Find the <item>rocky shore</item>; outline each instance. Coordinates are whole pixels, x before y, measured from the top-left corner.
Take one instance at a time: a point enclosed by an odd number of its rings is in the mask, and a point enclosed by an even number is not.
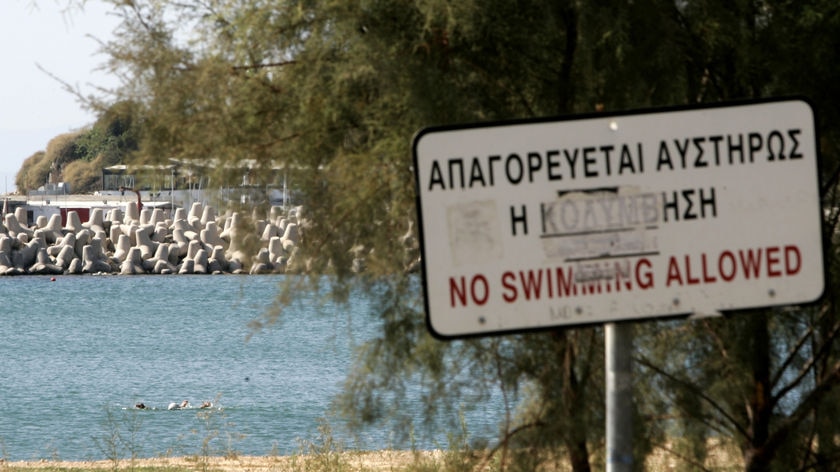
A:
[[[139,209],[136,202],[127,202],[124,206],[105,211],[99,208],[92,209],[88,221],[81,221],[77,212],[68,210],[64,224],[58,214],[28,222],[25,210],[17,208],[14,213],[6,213],[0,225],[0,276],[82,274],[243,274],[284,273],[293,266],[296,250],[301,240],[301,207],[295,207],[286,212],[280,207],[272,207],[266,217],[247,224],[237,211],[220,216],[212,206],[194,202],[188,212],[183,208],[177,208],[169,218],[162,209]]]

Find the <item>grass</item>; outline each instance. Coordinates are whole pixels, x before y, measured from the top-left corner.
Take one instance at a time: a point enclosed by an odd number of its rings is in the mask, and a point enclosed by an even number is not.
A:
[[[48,459],[25,462],[7,461],[4,443],[0,437],[0,472],[69,472],[94,471],[169,472],[467,472],[494,472],[530,470],[529,466],[512,462],[483,448],[476,449],[466,441],[466,430],[451,434],[448,447],[431,451],[417,449],[403,450],[363,451],[346,450],[335,437],[328,423],[320,424],[318,437],[313,441],[300,442],[297,453],[285,456],[278,455],[276,449],[265,456],[242,456],[235,448],[236,443],[244,439],[221,409],[197,410],[196,417],[201,421],[186,440],[192,444],[199,444],[194,453],[177,455],[170,450],[163,456],[152,458],[140,458],[143,453],[138,444],[142,422],[136,411],[107,409],[101,437],[93,438],[105,460],[94,461],[63,462],[54,454]],[[710,456],[703,470],[725,471],[742,469],[743,465],[732,445],[725,442],[709,444]],[[660,449],[646,459],[645,470],[658,471],[674,470],[680,459],[665,449]],[[539,471],[557,472],[570,470],[561,451],[546,451],[556,459],[539,461]]]
[[[265,456],[242,456],[235,448],[236,444],[246,438],[235,430],[236,425],[229,421],[223,409],[214,408],[196,410],[198,424],[187,437],[179,438],[179,444],[158,458],[141,458],[145,452],[140,447],[143,415],[132,409],[105,407],[101,436],[92,438],[104,460],[93,461],[63,461],[53,452],[47,460],[13,462],[8,460],[2,438],[0,438],[0,472],[65,472],[88,471],[175,472],[248,472],[255,471],[288,472],[434,472],[466,470],[463,466],[469,462],[455,450],[446,452],[413,450],[405,451],[390,450],[367,452],[345,450],[327,422],[320,423],[317,440],[300,442],[296,455],[280,456],[274,450]],[[184,444],[199,444],[193,453],[184,453]],[[462,441],[454,441],[457,447]]]

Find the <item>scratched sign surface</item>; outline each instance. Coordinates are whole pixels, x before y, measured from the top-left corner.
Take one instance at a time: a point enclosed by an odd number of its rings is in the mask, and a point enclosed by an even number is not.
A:
[[[727,310],[811,302],[820,297],[824,289],[817,148],[812,107],[804,100],[775,100],[699,108],[687,108],[576,117],[570,119],[527,121],[423,129],[413,140],[427,320],[433,335],[444,338],[686,314],[712,314]]]

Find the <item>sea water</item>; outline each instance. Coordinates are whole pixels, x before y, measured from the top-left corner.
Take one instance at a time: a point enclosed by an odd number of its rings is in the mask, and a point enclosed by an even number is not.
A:
[[[255,331],[251,326],[273,303],[284,276],[116,276],[0,277],[0,457],[9,460],[58,459],[66,460],[111,459],[115,457],[236,453],[254,455],[297,453],[306,441],[317,441],[320,426],[330,422],[329,407],[351,368],[354,347],[375,335],[380,327],[365,297],[355,297],[349,305],[323,305],[323,299],[302,292],[278,324]],[[370,429],[347,446],[374,449],[396,446],[392,432]],[[168,404],[188,400],[191,408],[169,411]],[[492,425],[494,412],[477,422]],[[202,401],[213,401],[212,409],[198,409]],[[134,408],[142,402],[147,409]]]

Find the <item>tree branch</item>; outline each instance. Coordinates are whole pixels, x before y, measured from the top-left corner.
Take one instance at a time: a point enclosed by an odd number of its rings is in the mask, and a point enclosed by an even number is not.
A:
[[[744,437],[749,437],[748,433],[736,419],[732,416],[721,406],[701,390],[694,385],[673,375],[654,365],[646,359],[642,357],[635,358],[638,363],[650,369],[656,373],[675,383],[680,385],[698,396],[707,403],[716,411],[732,424],[733,428],[737,431]]]
[[[774,395],[772,401],[774,406],[789,392],[798,386],[814,367],[817,362],[825,357],[828,351],[833,347],[833,342],[840,333],[840,321],[835,323],[827,337],[823,342],[818,352],[813,355],[809,361],[800,371],[796,378],[792,381],[784,388]],[[781,375],[781,371],[778,373]]]

